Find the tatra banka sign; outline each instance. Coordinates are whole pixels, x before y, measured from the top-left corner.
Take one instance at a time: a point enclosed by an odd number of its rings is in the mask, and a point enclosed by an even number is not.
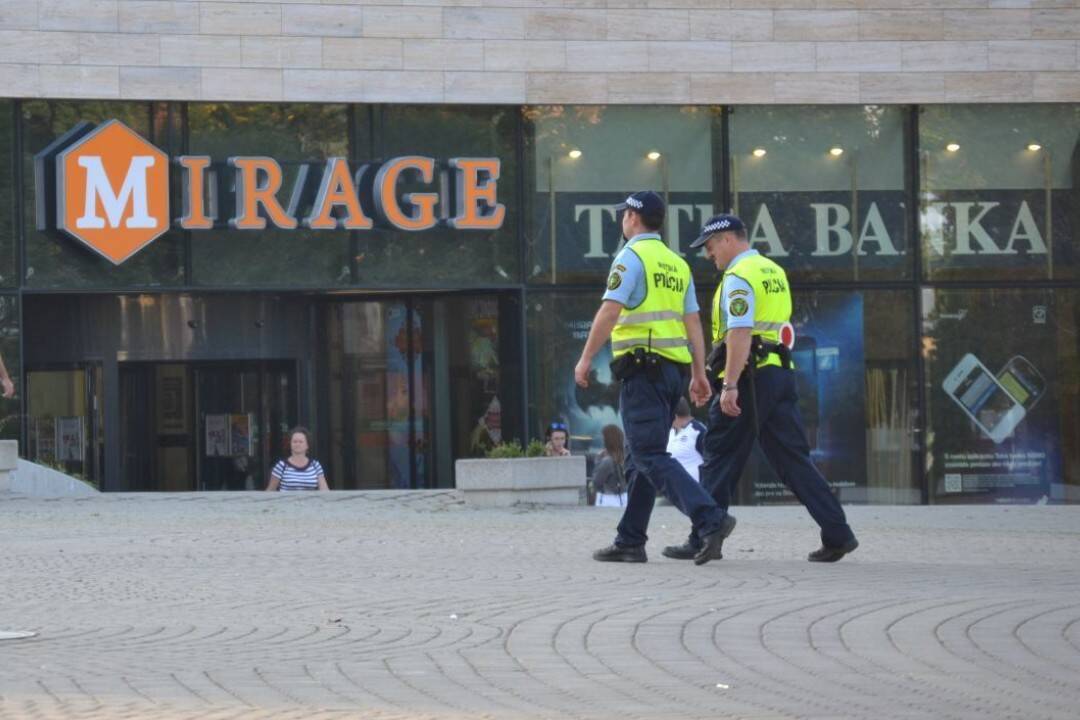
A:
[[[116,119],[97,126],[82,122],[35,156],[37,226],[40,231],[61,231],[118,265],[173,227],[194,231],[225,228],[257,232],[266,228],[363,231],[378,227],[419,232],[442,225],[462,230],[495,230],[502,225],[506,209],[496,200],[501,161],[495,158],[454,158],[442,162],[424,156],[404,156],[352,168],[346,158],[334,157],[320,163],[300,163],[284,205],[279,198],[285,179],[280,163],[268,156],[239,156],[219,160],[206,156],[180,156],[171,163],[168,156]],[[181,213],[170,211],[170,178],[180,181]]]

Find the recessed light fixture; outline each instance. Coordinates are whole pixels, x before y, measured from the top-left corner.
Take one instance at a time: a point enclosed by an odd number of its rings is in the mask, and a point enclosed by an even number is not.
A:
[[[661,158],[661,153],[656,150],[652,150],[647,153],[646,157],[650,160],[656,161]]]
[[[1027,145],[1027,150],[1034,152],[1039,150],[1043,147],[1039,144],[1034,142]]]
[[[844,153],[844,148],[836,146],[829,149],[829,153],[834,156],[838,157]]]
[[[960,145],[954,142],[947,144],[945,149],[949,152],[956,152],[960,149]]]
[[[764,157],[767,153],[766,149],[759,147],[752,150],[752,155],[756,157]]]
[[[578,149],[573,149],[568,152],[569,158],[574,159],[579,159],[582,155],[582,151]]]

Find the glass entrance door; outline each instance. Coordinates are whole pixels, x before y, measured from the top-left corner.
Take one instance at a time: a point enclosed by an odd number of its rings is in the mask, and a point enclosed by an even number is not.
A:
[[[332,489],[453,487],[453,460],[480,455],[504,438],[520,438],[522,392],[520,385],[520,311],[515,295],[486,294],[352,300],[327,302],[323,315],[326,343],[320,353],[325,444],[316,438]]]
[[[48,370],[28,370],[27,375],[28,404],[28,441],[27,456],[31,461],[51,467],[84,481],[100,489],[104,456],[101,381],[101,367],[96,365],[68,369]]]
[[[287,361],[244,361],[224,363],[122,363],[120,370],[122,488],[126,490],[176,491],[195,490],[256,490],[264,488],[271,464],[287,453],[287,431],[298,421],[295,364]]]

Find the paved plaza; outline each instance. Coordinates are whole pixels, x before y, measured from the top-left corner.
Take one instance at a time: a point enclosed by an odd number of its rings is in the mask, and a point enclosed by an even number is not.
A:
[[[817,547],[815,527],[800,507],[735,509],[740,524],[725,546],[725,558],[702,567],[661,557],[662,545],[682,541],[686,523],[672,507],[657,507],[645,565],[600,564],[589,559],[592,550],[610,541],[619,512],[593,508],[526,507],[503,510],[471,509],[454,491],[405,493],[111,495],[87,499],[42,500],[0,495],[0,630],[33,630],[35,638],[0,641],[0,718],[620,718],[874,718],[1069,718],[1080,716],[1080,507],[848,507],[862,546],[835,566],[806,563],[805,554]]]

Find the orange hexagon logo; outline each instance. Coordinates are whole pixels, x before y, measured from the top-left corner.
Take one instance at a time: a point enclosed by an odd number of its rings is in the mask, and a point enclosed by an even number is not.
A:
[[[167,155],[118,120],[112,120],[100,126],[57,156],[57,227],[117,265],[123,262],[169,229],[169,163]]]

